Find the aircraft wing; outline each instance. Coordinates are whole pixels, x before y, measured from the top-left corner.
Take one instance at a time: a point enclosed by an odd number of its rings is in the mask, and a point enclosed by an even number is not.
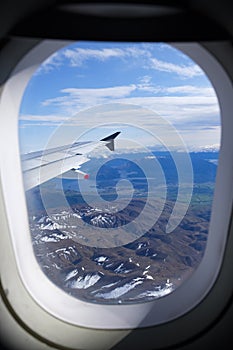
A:
[[[24,182],[25,190],[28,190],[53,178],[61,175],[71,170],[75,171],[78,177],[88,178],[88,175],[79,170],[80,165],[90,160],[87,155],[93,150],[101,145],[105,145],[109,150],[114,151],[114,140],[121,132],[116,132],[98,141],[90,141],[76,142],[70,145],[66,145],[41,151],[28,153],[21,156],[21,160]]]

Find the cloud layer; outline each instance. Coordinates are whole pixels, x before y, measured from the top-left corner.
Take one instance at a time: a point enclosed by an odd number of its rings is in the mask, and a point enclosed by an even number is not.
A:
[[[203,145],[207,145],[219,142],[220,132],[220,114],[218,102],[215,92],[201,68],[186,56],[169,45],[161,44],[154,45],[150,44],[103,44],[76,44],[61,50],[52,55],[44,62],[36,73],[35,90],[29,95],[37,98],[30,108],[24,108],[24,112],[20,116],[20,127],[28,129],[32,126],[51,127],[55,128],[63,123],[68,127],[91,128],[93,124],[116,123],[127,123],[140,126],[155,133],[157,127],[154,116],[157,115],[171,123],[187,138],[188,142]],[[119,104],[130,105],[126,114],[127,108],[113,117],[105,105]],[[101,112],[89,114],[88,109],[96,106],[104,106]],[[133,109],[132,105],[147,109],[148,112],[141,115]],[[37,81],[44,84],[44,89],[37,86]]]
[[[183,64],[176,64],[170,61],[159,59],[153,56],[153,54],[150,49],[150,45],[144,45],[144,47],[129,46],[124,48],[103,48],[99,49],[83,48],[68,48],[54,54],[48,58],[40,68],[39,72],[43,73],[43,72],[58,68],[63,64],[69,65],[72,67],[80,67],[92,60],[100,61],[103,62],[114,58],[122,60],[127,59],[135,60],[139,59],[142,60],[144,68],[154,70],[170,73],[174,73],[183,78],[191,78],[197,76],[203,75],[203,72],[198,65],[194,63]],[[165,47],[169,47],[166,44]]]

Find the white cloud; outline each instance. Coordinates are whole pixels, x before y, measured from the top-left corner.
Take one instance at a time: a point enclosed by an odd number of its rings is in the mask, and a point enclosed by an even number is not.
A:
[[[197,76],[203,75],[204,74],[198,65],[195,64],[189,65],[180,64],[180,65],[158,59],[154,57],[150,59],[150,68],[152,68],[156,70],[170,73],[174,73],[182,77],[187,78],[191,78]]]
[[[27,121],[49,122],[55,124],[59,124],[63,122],[68,118],[80,112],[93,106],[98,106],[102,104],[120,103],[137,105],[150,110],[165,118],[171,122],[176,124],[189,123],[190,125],[199,122],[205,125],[209,123],[215,124],[219,114],[219,108],[217,102],[216,97],[212,96],[166,96],[144,97],[130,97],[118,95],[116,98],[108,98],[107,91],[105,95],[99,91],[91,96],[86,97],[87,91],[78,92],[75,90],[65,96],[46,101],[47,104],[56,106],[59,110],[64,109],[64,116],[48,115],[22,115],[20,119],[26,122]],[[119,113],[119,118],[115,122],[133,123],[137,122],[137,117],[132,112],[127,114],[127,116],[124,110],[123,114]],[[99,121],[99,123],[105,123],[107,119],[106,112],[105,114],[92,116],[90,119],[78,120],[79,124],[91,124],[94,119]],[[149,113],[146,117],[144,116],[140,124],[148,125],[153,122],[153,117],[149,118]],[[206,118],[206,124],[204,121]]]
[[[130,95],[130,93],[136,89],[136,85],[132,84],[133,85],[120,86],[108,87],[106,88],[88,89],[68,88],[61,90],[61,92],[69,94],[72,96],[79,97],[81,100],[81,98],[85,98],[87,95],[91,97],[102,98],[102,97],[106,98],[110,97],[111,98],[118,98]]]
[[[105,61],[113,58],[117,58],[122,59],[127,57],[130,58],[147,57],[151,57],[151,53],[149,49],[136,47],[137,46],[126,46],[123,48],[103,48],[99,49],[81,48],[70,48],[65,50],[60,54],[64,57],[69,60],[71,66],[81,66],[86,60],[93,59],[101,61]]]
[[[160,140],[164,140],[164,144],[169,145],[174,147],[178,147],[178,143],[177,135],[181,136],[189,147],[197,147],[209,144],[219,143],[220,137],[220,129],[218,115],[213,115],[214,109],[214,105],[208,107],[197,105],[188,111],[190,101],[185,101],[183,97],[176,98],[176,105],[169,103],[171,97],[165,97],[160,100],[159,106],[159,100],[153,101],[147,98],[143,99],[119,99],[114,103],[100,105],[80,111],[71,117],[66,118],[46,115],[47,116],[39,116],[33,115],[21,116],[21,120],[25,121],[25,125],[30,126],[30,117],[33,122],[31,125],[49,126],[54,126],[56,131],[55,141],[56,145],[69,143],[77,140],[79,136],[84,134],[88,140],[96,140],[92,135],[98,135],[97,139],[103,135],[119,130],[123,131],[117,148],[131,147],[135,148],[135,142],[140,148],[142,144],[147,146],[151,145],[160,144]],[[134,142],[132,146],[129,146],[129,142]],[[42,136],[47,139],[47,134]],[[140,104],[143,100],[144,106]],[[129,104],[133,102],[138,105]],[[52,138],[55,134],[51,133]],[[149,108],[142,108],[145,106]]]
[[[215,96],[215,92],[213,88],[209,87],[202,87],[191,85],[180,85],[182,86],[178,86],[168,87],[162,90],[166,93],[173,94],[182,94],[189,95],[206,96]]]
[[[80,67],[88,60],[93,59],[104,62],[105,61],[114,58],[123,59],[127,57],[129,58],[150,57],[151,55],[150,50],[132,46],[128,46],[123,49],[121,48],[104,48],[100,49],[80,48],[81,47],[73,48],[69,48],[58,51],[50,56],[40,67],[36,73],[48,72],[61,66],[62,65],[67,64],[72,67]]]
[[[203,73],[199,66],[195,64],[176,64],[153,57],[152,45],[146,45],[139,47],[131,45],[133,46],[126,46],[123,48],[112,47],[114,48],[102,48],[98,49],[84,48],[77,47],[64,49],[55,53],[46,60],[41,66],[38,72],[47,72],[64,64],[67,64],[72,67],[81,67],[87,60],[94,59],[103,62],[113,58],[124,59],[133,59],[132,63],[134,63],[136,59],[141,58],[142,60],[140,64],[145,68],[176,74],[184,78],[194,78],[192,77],[203,75]]]
[[[56,69],[62,65],[63,65],[63,58],[59,51],[57,52],[56,52],[47,58],[39,67],[34,74],[35,75],[44,74],[42,73],[47,73],[55,69]]]
[[[52,106],[57,108],[66,115],[72,115],[76,113],[82,109],[88,108],[95,105],[106,103],[124,98],[130,95],[136,89],[136,85],[132,85],[125,86],[119,86],[104,88],[91,89],[87,89],[69,88],[61,90],[61,94],[62,93],[66,95],[54,98],[43,101],[42,106]]]
[[[69,59],[70,65],[74,67],[80,66],[87,60],[93,58],[97,60],[104,61],[108,59],[116,57],[120,58],[126,55],[125,54],[124,50],[117,48],[111,48],[95,49],[91,49],[78,48],[74,49],[66,49],[62,54],[65,58]]]
[[[143,76],[140,78],[140,83],[144,85],[146,85],[151,84],[152,78],[151,76],[147,75]]]
[[[43,115],[26,114],[22,114],[19,116],[19,120],[22,121],[26,122],[27,121],[38,121],[36,122],[45,121],[49,121],[52,123],[59,123],[64,122],[65,118],[64,116],[58,115],[49,114]]]
[[[156,136],[160,127],[161,120],[167,121],[175,126],[177,130],[184,138],[188,145],[195,146],[215,143],[219,141],[220,133],[219,107],[216,95],[213,89],[209,87],[201,87],[189,85],[171,86],[167,88],[152,86],[149,76],[141,79],[140,84],[120,86],[114,86],[106,88],[92,89],[86,89],[68,88],[61,90],[62,96],[45,100],[43,104],[59,112],[58,116],[54,113],[51,115],[22,115],[20,118],[22,127],[33,125],[48,126],[64,126],[62,135],[60,136],[64,143],[69,141],[70,135],[84,132],[96,126],[107,124],[129,124],[147,130]],[[145,91],[146,88],[151,91],[150,96],[143,96],[140,92]],[[166,137],[170,137],[172,142],[172,136],[165,130]],[[146,142],[150,143],[148,139],[142,142]],[[154,93],[157,88],[158,94]],[[128,135],[128,130],[124,134]]]
[[[43,106],[48,106],[53,107],[58,110],[60,114],[67,115],[74,115],[79,111],[93,106],[108,103],[116,103],[114,102],[134,104],[151,109],[161,115],[172,121],[179,121],[219,114],[219,108],[217,98],[213,89],[208,87],[201,87],[188,85],[163,88],[161,87],[155,87],[146,82],[144,84],[120,86],[115,86],[106,88],[92,89],[83,89],[69,88],[61,90],[64,95],[56,98],[48,99],[43,102]],[[137,96],[133,93],[142,91],[151,91],[150,96]],[[158,92],[160,96],[156,95]]]

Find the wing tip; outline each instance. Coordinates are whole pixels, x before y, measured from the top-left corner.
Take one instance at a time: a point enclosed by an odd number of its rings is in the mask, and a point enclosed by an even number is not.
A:
[[[105,142],[105,146],[111,151],[114,151],[115,150],[115,146],[114,141],[117,136],[122,132],[119,131],[117,132],[116,132],[100,140],[101,141]]]
[[[100,140],[101,141],[110,141],[115,139],[121,132],[122,131],[117,131],[119,132],[116,132]]]

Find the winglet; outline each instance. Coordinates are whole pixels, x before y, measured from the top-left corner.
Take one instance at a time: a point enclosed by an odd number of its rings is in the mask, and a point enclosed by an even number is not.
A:
[[[114,146],[114,139],[122,132],[115,132],[115,133],[104,138],[99,141],[103,141],[107,143],[105,144],[108,149],[112,151],[114,151],[115,147]]]

